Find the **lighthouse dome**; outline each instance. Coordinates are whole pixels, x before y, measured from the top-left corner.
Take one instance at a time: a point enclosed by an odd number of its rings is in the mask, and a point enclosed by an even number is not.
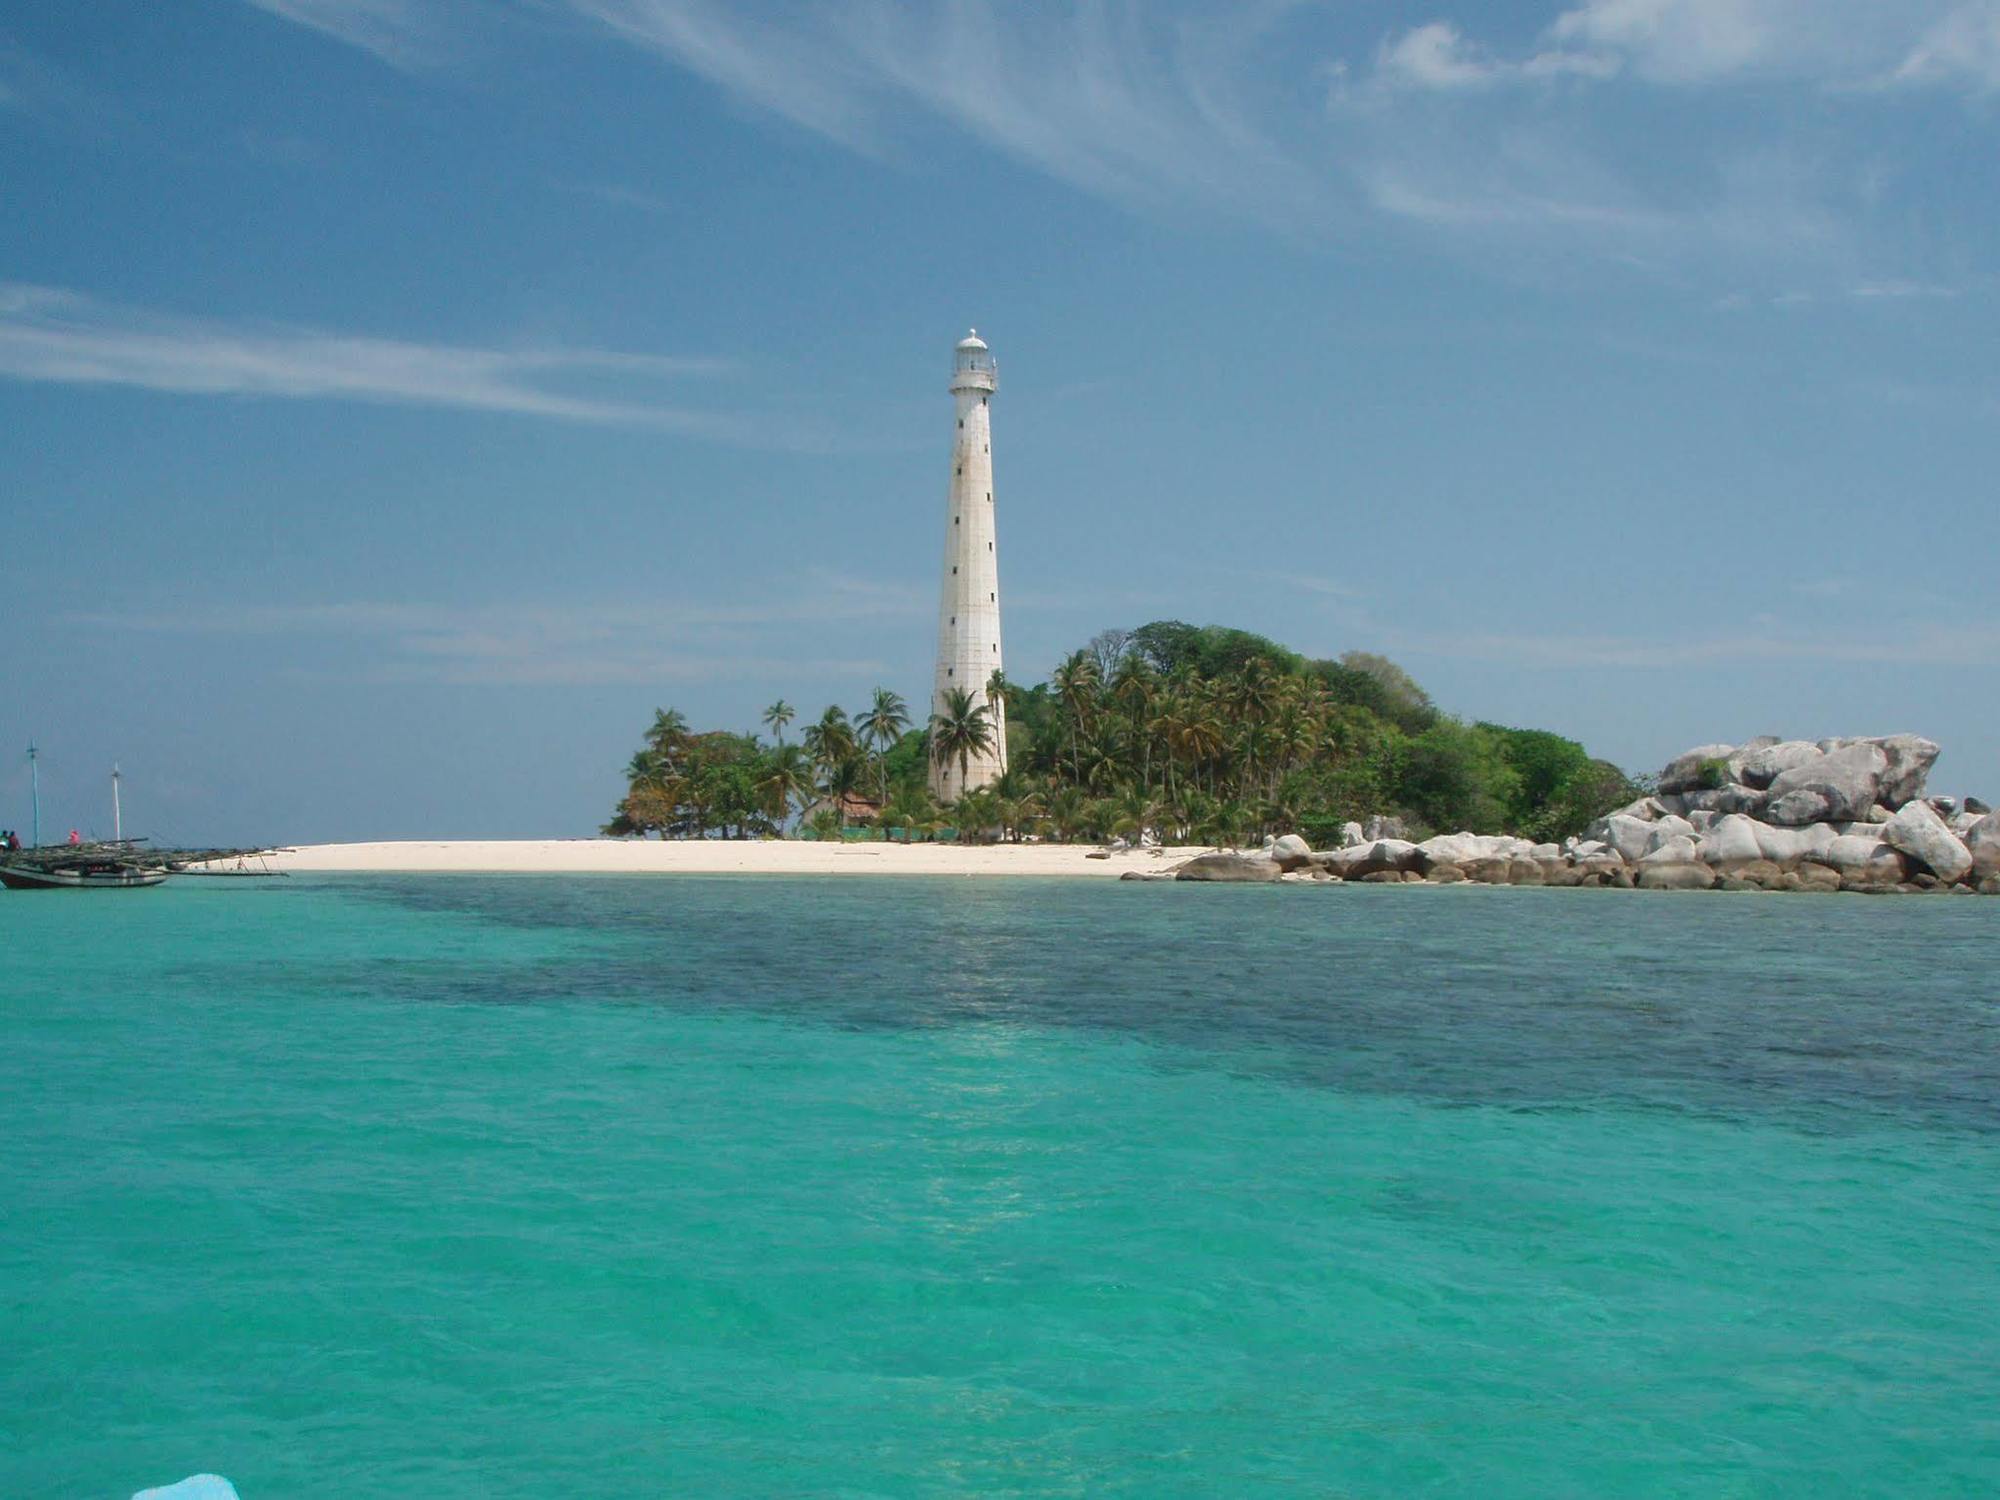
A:
[[[979,338],[975,329],[969,331],[968,336],[957,343],[956,348],[961,351],[986,351],[989,346]]]

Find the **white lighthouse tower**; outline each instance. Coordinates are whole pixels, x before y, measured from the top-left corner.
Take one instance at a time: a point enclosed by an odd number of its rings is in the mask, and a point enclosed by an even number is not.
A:
[[[957,411],[948,500],[932,713],[944,714],[950,692],[960,688],[986,710],[993,741],[991,750],[970,756],[962,773],[957,757],[930,764],[929,785],[934,796],[947,803],[991,783],[1006,770],[1004,703],[989,700],[988,683],[1002,665],[989,402],[997,387],[997,367],[987,345],[974,331],[957,343],[950,387]]]

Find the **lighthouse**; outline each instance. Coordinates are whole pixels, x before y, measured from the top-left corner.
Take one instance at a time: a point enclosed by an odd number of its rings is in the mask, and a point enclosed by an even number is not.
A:
[[[989,401],[997,389],[997,366],[988,346],[974,330],[956,344],[950,388],[955,406],[951,477],[948,491],[937,650],[931,708],[933,715],[946,714],[952,691],[961,689],[986,710],[992,748],[969,756],[962,771],[958,757],[932,761],[928,779],[932,795],[946,803],[989,784],[1006,770],[1004,703],[990,700],[988,685],[1002,666],[1002,655]]]

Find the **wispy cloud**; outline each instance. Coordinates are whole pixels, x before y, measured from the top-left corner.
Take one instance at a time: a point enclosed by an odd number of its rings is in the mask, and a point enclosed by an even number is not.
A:
[[[440,7],[420,0],[246,0],[250,5],[376,55],[394,67],[409,68],[434,59],[440,40]]]
[[[2000,89],[2000,4],[1992,0],[1975,0],[1957,7],[1925,32],[1894,72],[1894,81],[1901,83],[1956,83],[1970,86],[1984,93]]]
[[[313,638],[344,644],[355,673],[370,680],[569,685],[721,679],[732,676],[850,675],[882,669],[874,659],[798,656],[793,646],[799,626],[927,616],[935,602],[915,589],[816,571],[763,598],[724,604],[605,600],[545,603],[515,600],[497,604],[389,603],[374,600],[73,613],[65,623],[81,629],[244,639]]]
[[[1145,212],[1217,214],[1332,241],[1394,224],[1472,254],[1524,245],[1651,269],[1698,260],[1806,265],[1829,292],[1863,265],[1897,267],[1899,256],[1862,254],[1863,229],[1898,235],[1894,207],[1847,186],[1852,145],[1834,127],[1717,129],[1712,111],[1694,129],[1632,128],[1633,106],[1671,112],[1671,94],[1738,86],[1810,88],[1839,96],[1842,109],[1882,108],[1891,87],[1988,88],[2000,73],[2000,0],[1545,0],[1546,19],[1524,44],[1498,45],[1475,31],[1476,9],[1362,40],[1351,15],[1290,0],[1162,0],[1158,5],[1085,0],[1066,6],[998,6],[906,0],[796,0],[777,8],[711,0],[542,0],[541,9],[705,79],[739,106],[884,160],[915,159],[940,124],[1089,192]],[[254,0],[395,60],[413,36],[440,25],[442,0]]]
[[[1785,636],[1758,629],[1722,636],[1687,638],[1650,638],[1588,633],[1538,634],[1423,632],[1383,628],[1378,634],[1388,649],[1411,655],[1551,668],[1610,667],[1637,669],[1778,662],[1989,666],[2000,654],[2000,621],[1922,625],[1861,636]]]
[[[638,426],[730,441],[765,442],[765,429],[740,415],[693,409],[640,395],[663,384],[724,376],[731,368],[726,361],[589,349],[539,347],[510,349],[447,345],[171,316],[120,307],[63,289],[0,282],[0,378],[29,382],[124,386],[177,394],[346,401],[453,408],[586,423]],[[568,392],[564,382],[617,385],[623,394],[614,398]]]

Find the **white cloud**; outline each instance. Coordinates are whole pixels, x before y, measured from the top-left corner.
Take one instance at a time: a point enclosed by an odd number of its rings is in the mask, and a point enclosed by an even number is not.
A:
[[[1667,81],[1694,81],[1738,71],[1765,56],[1782,28],[1778,12],[1795,8],[1781,0],[1586,0],[1585,4],[1562,14],[1548,32],[1556,48],[1628,62],[1644,75]]]
[[[409,68],[432,58],[437,43],[436,8],[419,0],[246,0],[250,5],[370,52],[393,66]]]
[[[1378,72],[1392,82],[1445,90],[1477,87],[1492,81],[1499,72],[1498,66],[1470,45],[1454,24],[1436,21],[1412,29],[1396,40],[1384,43],[1378,54],[1376,64]]]
[[[1895,248],[1859,244],[1862,225],[1901,223],[1889,233],[1915,237],[1894,201],[1865,201],[1853,186],[1852,142],[1807,114],[1763,110],[1764,125],[1710,114],[1683,130],[1663,86],[1777,84],[1842,91],[1845,109],[1882,108],[1880,83],[1904,67],[1909,81],[1973,76],[1995,0],[1543,0],[1547,25],[1513,48],[1497,48],[1446,14],[1378,40],[1370,62],[1351,68],[1337,39],[1356,23],[1341,10],[1284,0],[1169,0],[1021,6],[923,0],[792,0],[754,7],[721,0],[538,0],[538,15],[567,14],[585,34],[636,48],[708,81],[735,103],[880,159],[928,157],[941,125],[1090,193],[1148,213],[1218,215],[1317,240],[1350,240],[1392,221],[1425,228],[1468,254],[1505,250],[1577,254],[1669,274],[1691,261],[1768,260],[1823,281],[1830,296],[1864,264],[1895,267]],[[442,22],[446,0],[254,0],[381,51]],[[1643,129],[1624,102],[1636,79],[1656,86]],[[1314,109],[1330,78],[1333,108]]]
[[[1712,85],[1755,78],[1783,78],[1853,89],[1892,77],[1899,81],[2000,87],[2000,0],[1674,0],[1583,0],[1555,17],[1532,50],[1517,61],[1495,54],[1445,19],[1419,26],[1378,51],[1376,74],[1382,82],[1445,89],[1571,76],[1605,80],[1627,75],[1662,85]]]
[[[1752,628],[1738,634],[1701,638],[1648,638],[1598,634],[1526,634],[1381,631],[1386,648],[1411,655],[1555,668],[1602,667],[1658,669],[1728,663],[1796,662],[1990,666],[2000,651],[2000,623],[1939,623],[1849,637],[1790,637],[1771,633],[1768,621],[1751,621]]]
[[[68,290],[0,282],[0,377],[26,382],[125,386],[179,394],[348,401],[455,408],[590,423],[640,426],[727,439],[752,437],[749,426],[733,416],[686,409],[633,395],[615,399],[566,393],[564,380],[614,381],[635,392],[662,381],[723,374],[723,362],[587,349],[465,347],[168,316],[109,305]]]
[[[1896,69],[1895,80],[1906,83],[1965,81],[1984,91],[2000,89],[2000,0],[1979,0],[1959,7],[1928,30]]]
[[[797,657],[793,650],[798,626],[889,618],[923,619],[935,601],[910,588],[816,571],[764,599],[720,604],[613,601],[543,603],[519,599],[491,605],[352,601],[297,605],[201,606],[157,612],[80,612],[67,617],[74,627],[162,635],[317,638],[344,643],[369,680],[562,685],[700,680],[761,675],[856,675],[883,670],[876,661]]]

